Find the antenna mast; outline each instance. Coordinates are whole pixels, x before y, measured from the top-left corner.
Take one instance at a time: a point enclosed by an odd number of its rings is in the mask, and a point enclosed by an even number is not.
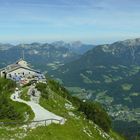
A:
[[[22,56],[23,61],[25,57],[24,53],[24,50],[23,49]]]
[[[25,59],[24,48],[24,44],[22,44],[22,59],[24,60]]]

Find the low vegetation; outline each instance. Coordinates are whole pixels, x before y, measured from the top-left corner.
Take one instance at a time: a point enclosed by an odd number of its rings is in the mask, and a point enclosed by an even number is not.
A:
[[[105,111],[101,106],[101,105],[98,104],[100,103],[86,102],[85,103],[81,103],[79,109],[80,111],[84,112],[85,116],[86,114],[87,119],[90,119],[91,120],[100,126],[105,132],[109,132],[111,128],[111,121],[109,117]]]
[[[22,103],[13,102],[10,98],[10,95],[13,93],[16,86],[16,85],[13,81],[0,78],[0,121],[8,121],[8,122],[12,121],[21,122],[25,120],[27,116],[25,115],[29,115],[28,121],[29,120],[33,119],[34,115],[31,109],[31,108],[26,105]]]
[[[42,93],[41,96],[46,99],[48,99],[48,93],[46,89],[47,88],[47,84],[43,83],[38,83],[36,86],[37,90],[38,90]]]
[[[22,90],[20,98],[26,101],[30,101],[30,96],[26,93],[28,93],[28,88],[29,90],[28,85],[27,87],[23,87],[23,90]]]

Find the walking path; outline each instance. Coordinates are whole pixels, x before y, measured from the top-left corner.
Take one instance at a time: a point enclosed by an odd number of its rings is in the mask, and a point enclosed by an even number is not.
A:
[[[55,115],[55,114],[50,112],[41,106],[39,104],[32,101],[25,101],[19,98],[19,94],[18,96],[19,91],[15,91],[15,93],[11,95],[11,100],[27,104],[29,106],[30,106],[33,111],[35,115],[34,119],[33,121],[47,120],[50,119],[50,121],[45,122],[45,124],[43,121],[41,122],[35,122],[31,123],[31,127],[34,127],[42,125],[48,125],[52,123],[52,122],[54,123],[58,123],[63,124],[65,123],[65,119],[59,116]],[[52,119],[56,120],[55,121],[51,121],[51,120]]]

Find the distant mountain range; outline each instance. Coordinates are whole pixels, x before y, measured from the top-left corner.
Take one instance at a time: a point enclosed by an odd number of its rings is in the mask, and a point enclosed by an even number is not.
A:
[[[65,47],[72,51],[73,52],[74,52],[78,54],[83,54],[89,50],[95,47],[95,45],[87,44],[83,44],[82,42],[78,41],[73,42],[69,43],[65,43],[64,41],[55,41],[57,42],[53,42],[52,45],[59,47]]]
[[[79,58],[80,55],[91,48],[95,46],[91,45],[87,45],[83,44],[80,42],[66,43],[62,41],[57,41],[59,42],[48,43],[40,44],[42,43],[23,44],[16,45],[6,44],[0,44],[0,63],[1,61],[0,67],[2,67],[6,66],[6,65],[14,62],[18,59],[22,57],[22,53],[24,49],[25,59],[28,61],[36,68],[42,70],[40,71],[45,71],[51,69],[55,69],[64,64]]]
[[[139,117],[140,111],[140,85],[139,87],[140,79],[140,38],[136,39],[132,39],[123,41],[116,42],[112,44],[99,45],[85,53],[81,57],[74,61],[68,63],[62,66],[57,69],[50,72],[51,75],[59,80],[63,84],[71,91],[73,95],[86,99],[91,100],[95,100],[101,102],[108,111],[108,112],[114,121],[114,128],[123,133],[130,136],[130,135],[134,136],[138,135],[138,129],[140,129],[140,115]],[[123,124],[123,126],[120,125]]]

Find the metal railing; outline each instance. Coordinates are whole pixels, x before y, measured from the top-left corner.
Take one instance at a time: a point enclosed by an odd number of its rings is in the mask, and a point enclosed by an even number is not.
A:
[[[12,121],[8,122],[9,121],[1,122],[0,121],[0,126],[5,125],[29,125],[35,123],[37,124],[40,123],[44,124],[44,126],[47,126],[47,122],[51,121],[49,122],[51,123],[55,123],[53,122],[60,124],[64,124],[62,123],[66,120],[62,119],[61,120],[50,118],[52,119],[39,120],[35,121],[21,122]]]

